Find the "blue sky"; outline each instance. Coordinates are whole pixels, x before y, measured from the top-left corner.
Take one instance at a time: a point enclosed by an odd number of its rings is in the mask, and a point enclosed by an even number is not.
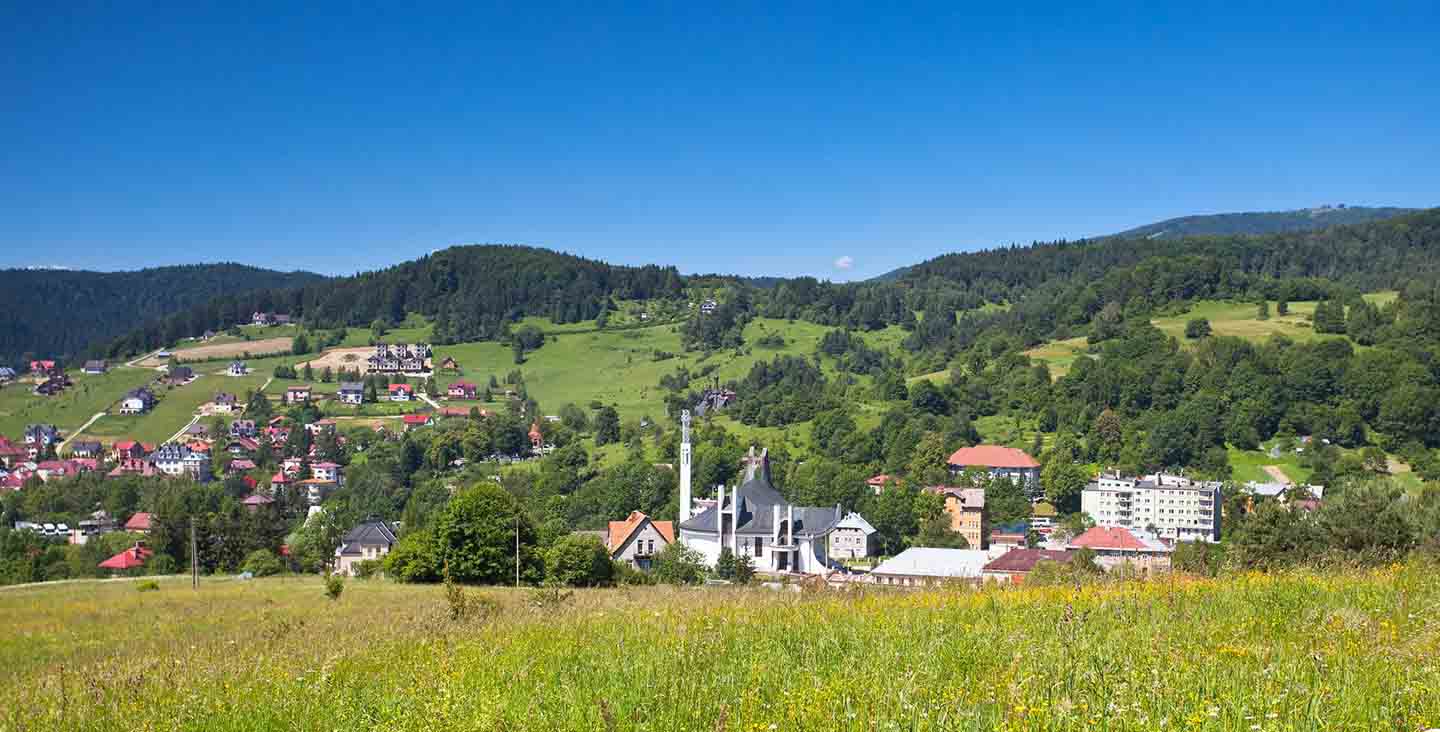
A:
[[[986,4],[696,3],[377,5],[282,3],[216,8],[110,3],[7,3],[0,15],[0,265],[109,269],[223,260],[334,273],[380,268],[456,243],[531,243],[615,262],[675,264],[683,271],[863,278],[948,251],[1103,233],[1190,213],[1301,208],[1325,203],[1440,206],[1440,54],[1435,45],[1440,3],[1410,4],[1275,3],[1243,10],[1205,4]]]

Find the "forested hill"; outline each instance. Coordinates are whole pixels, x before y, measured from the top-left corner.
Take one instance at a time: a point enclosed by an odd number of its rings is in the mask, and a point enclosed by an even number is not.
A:
[[[1288,211],[1232,213],[1178,217],[1130,229],[1104,238],[1159,238],[1174,239],[1188,236],[1262,234],[1309,231],[1340,225],[1367,223],[1419,212],[1419,208],[1323,206],[1315,208]],[[870,282],[889,282],[901,279],[915,266],[905,266],[872,278]]]
[[[306,272],[282,272],[229,263],[159,267],[135,271],[105,272],[46,269],[0,269],[0,363],[13,363],[32,353],[37,356],[67,358],[78,355],[95,341],[114,338],[140,325],[209,301],[219,295],[297,287],[325,280],[322,276]]]
[[[263,304],[302,319],[311,327],[367,326],[377,320],[400,322],[409,311],[424,314],[435,321],[435,341],[442,343],[489,339],[499,335],[505,323],[525,315],[546,316],[559,324],[595,318],[611,299],[644,299],[681,296],[683,281],[674,267],[623,267],[543,249],[522,246],[476,245],[454,247],[380,271],[321,281],[292,291],[240,294],[223,297],[134,330],[108,347],[109,355],[132,353],[160,346],[208,328],[220,328]]]
[[[1179,217],[1127,230],[1113,236],[1124,238],[1174,238],[1199,235],[1268,234],[1275,233],[1317,230],[1337,225],[1358,224],[1382,220],[1417,212],[1416,209],[1381,207],[1323,206],[1289,211],[1230,213]]]

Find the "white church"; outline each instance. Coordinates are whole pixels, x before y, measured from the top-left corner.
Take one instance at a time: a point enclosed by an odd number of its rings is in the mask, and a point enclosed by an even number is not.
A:
[[[682,441],[680,451],[679,541],[700,554],[707,565],[714,566],[724,548],[730,548],[733,554],[750,558],[757,572],[776,573],[825,574],[832,569],[827,553],[827,538],[844,517],[838,505],[832,508],[798,507],[789,504],[771,484],[767,450],[757,456],[752,446],[747,457],[743,483],[727,492],[726,486],[718,486],[715,504],[694,514],[691,489],[690,413],[682,412]]]

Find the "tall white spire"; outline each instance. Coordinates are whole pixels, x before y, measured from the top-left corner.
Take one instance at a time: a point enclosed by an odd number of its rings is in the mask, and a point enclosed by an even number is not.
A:
[[[679,521],[684,522],[690,518],[692,507],[691,484],[691,452],[690,429],[691,419],[690,410],[682,410],[681,416],[682,438],[680,448],[680,492]]]

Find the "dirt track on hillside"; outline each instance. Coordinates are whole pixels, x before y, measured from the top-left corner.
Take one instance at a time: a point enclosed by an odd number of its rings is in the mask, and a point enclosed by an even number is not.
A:
[[[1262,469],[1275,480],[1278,482],[1286,484],[1293,484],[1293,482],[1287,475],[1280,466],[1274,465],[1265,465]]]
[[[178,362],[204,361],[214,359],[238,357],[247,353],[254,357],[290,353],[292,341],[288,336],[258,340],[201,346],[194,348],[172,351],[173,357]],[[162,366],[167,362],[152,356],[137,363],[139,367],[155,367]]]

